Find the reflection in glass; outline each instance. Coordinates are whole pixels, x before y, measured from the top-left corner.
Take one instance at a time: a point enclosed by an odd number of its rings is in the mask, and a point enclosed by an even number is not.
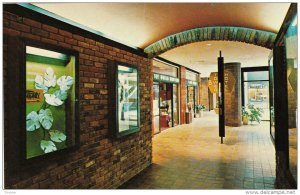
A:
[[[268,120],[270,119],[269,106],[269,82],[267,81],[252,81],[250,82],[245,82],[244,85],[245,101],[245,105],[253,105],[256,107],[261,108],[263,109],[262,120]]]
[[[156,73],[163,74],[161,75],[166,75],[174,77],[178,77],[178,67],[173,66],[169,65],[168,65],[157,60],[153,60],[153,71]]]
[[[269,94],[270,96],[270,123],[271,135],[274,141],[275,139],[275,116],[274,99],[274,81],[273,64],[273,56],[269,61],[269,66],[270,74],[269,72],[270,78]]]
[[[177,126],[179,123],[179,117],[178,113],[179,109],[178,98],[178,88],[176,84],[173,84],[173,121],[174,125],[172,126]]]
[[[168,128],[172,127],[172,85],[174,84],[168,83],[160,83],[160,130],[164,130]]]
[[[160,129],[159,131],[159,85],[158,83],[154,83],[153,88],[153,107],[154,123],[154,134],[159,133]]]
[[[268,71],[253,71],[249,72],[244,72],[244,81],[250,81],[265,80],[269,80],[269,76],[268,73],[269,75]]]
[[[187,86],[187,103],[188,111],[193,113],[193,116],[195,116],[195,87],[193,86]]]
[[[118,68],[118,106],[119,132],[120,132],[132,129],[138,127],[138,92],[137,69],[119,65]]]
[[[284,38],[285,48],[286,48],[287,78],[288,100],[288,116],[289,134],[288,132],[289,138],[289,164],[290,170],[297,183],[297,70],[298,65],[297,60],[298,60],[297,53],[297,38],[298,40],[297,31],[297,16],[295,16],[294,20],[289,27],[286,34]]]

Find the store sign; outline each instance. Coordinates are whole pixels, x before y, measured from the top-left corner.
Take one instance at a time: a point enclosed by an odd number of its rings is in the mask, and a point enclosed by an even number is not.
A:
[[[26,92],[26,103],[29,104],[27,103],[31,104],[42,103],[44,97],[43,90],[39,89],[27,89]]]
[[[212,72],[210,75],[208,85],[209,89],[211,93],[218,93],[218,73],[216,72]]]
[[[170,83],[179,83],[179,78],[171,77],[172,76],[163,75],[155,73],[154,72],[154,77],[153,75],[154,81],[156,81]]]
[[[189,80],[185,80],[188,81],[185,83],[189,86],[197,86],[198,85],[196,81]]]
[[[228,90],[230,92],[232,91],[235,84],[236,80],[233,75],[230,71],[225,70],[224,73],[224,80],[225,90]],[[210,74],[208,86],[211,93],[218,93],[218,74],[217,72],[213,72]]]

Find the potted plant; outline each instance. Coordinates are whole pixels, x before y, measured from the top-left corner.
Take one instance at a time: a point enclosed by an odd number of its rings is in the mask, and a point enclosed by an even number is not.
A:
[[[203,117],[203,112],[206,108],[205,105],[201,104],[196,106],[196,110],[200,117]]]
[[[245,107],[242,107],[242,117],[243,125],[248,125],[249,115],[248,111],[246,111]]]
[[[249,113],[250,111],[249,116],[249,121],[250,119],[252,125],[253,121],[255,121],[259,123],[260,123],[263,111],[262,108],[256,107],[254,105],[250,104],[249,106],[248,104]]]

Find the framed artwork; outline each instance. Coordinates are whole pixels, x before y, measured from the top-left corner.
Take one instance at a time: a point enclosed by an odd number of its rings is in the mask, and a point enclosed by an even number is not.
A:
[[[24,123],[26,119],[24,132],[26,132],[25,140],[25,159],[33,159],[48,154],[66,150],[77,145],[79,140],[78,130],[79,126],[78,109],[78,53],[71,50],[68,50],[54,46],[49,46],[41,44],[25,41],[23,47],[25,54],[25,75],[24,86],[26,107],[25,105]]]
[[[139,131],[140,127],[140,118],[139,85],[139,70],[137,66],[132,65],[121,62],[114,61],[109,63],[108,69],[110,77],[109,93],[110,117],[111,115],[110,126],[113,131],[113,135],[118,138]]]

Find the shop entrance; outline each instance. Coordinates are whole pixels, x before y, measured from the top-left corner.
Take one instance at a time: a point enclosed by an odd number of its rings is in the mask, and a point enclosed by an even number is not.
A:
[[[154,134],[158,133],[162,131],[171,127],[177,126],[179,124],[178,105],[178,84],[159,82],[155,82],[153,86],[153,90],[154,96],[153,100],[154,114]]]
[[[187,86],[187,105],[189,112],[192,112],[193,117],[197,117],[195,116],[196,110],[195,111],[196,100],[196,93],[195,93],[196,91],[194,86]]]

